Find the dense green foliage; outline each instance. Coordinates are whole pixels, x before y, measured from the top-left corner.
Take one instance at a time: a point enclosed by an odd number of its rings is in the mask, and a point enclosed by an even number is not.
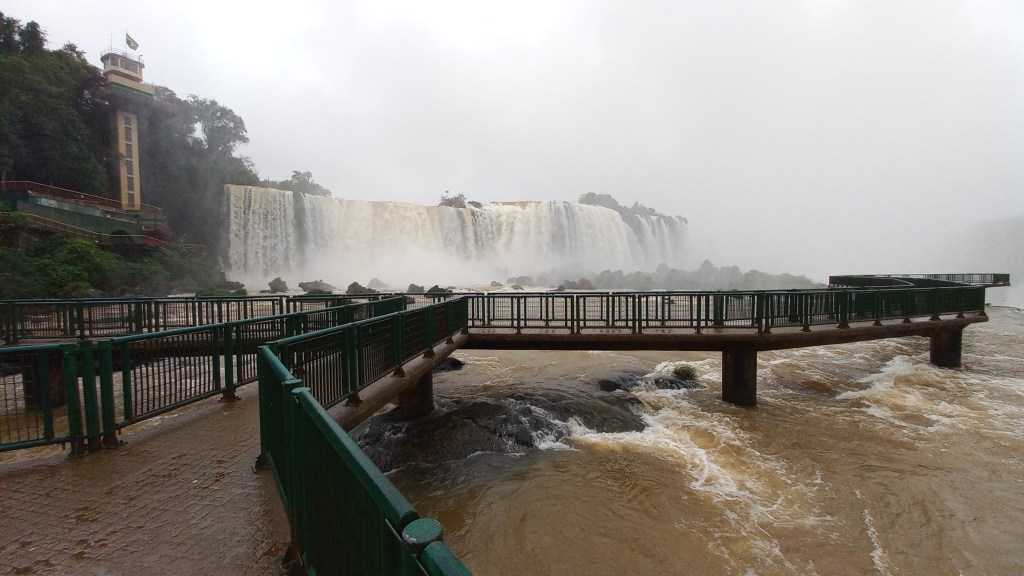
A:
[[[31,22],[22,27],[18,21],[0,13],[0,181],[10,179],[30,179],[47,184],[73,188],[92,194],[104,194],[108,184],[108,175],[104,161],[109,145],[108,104],[97,95],[104,80],[98,70],[86,61],[83,54],[71,43],[54,52],[45,50],[45,37],[36,23]]]
[[[161,249],[143,254],[121,256],[102,249],[84,239],[55,236],[44,238],[22,233],[17,246],[0,245],[0,299],[78,297],[103,295],[164,294],[175,292],[193,291],[200,287],[210,287],[223,284],[223,276],[216,268],[178,248]]]

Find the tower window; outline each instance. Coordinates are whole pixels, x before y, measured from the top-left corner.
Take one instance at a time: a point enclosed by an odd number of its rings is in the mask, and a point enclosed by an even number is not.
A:
[[[127,190],[130,191],[134,191],[135,189],[135,180],[133,175],[128,175],[127,178]]]
[[[134,208],[135,206],[135,194],[131,193],[127,193],[127,204],[129,208]]]
[[[125,159],[125,164],[126,170],[129,175],[134,175],[134,165],[133,160],[129,159]]]
[[[132,128],[126,124],[125,129],[125,141],[127,142],[131,142],[132,140]]]
[[[132,126],[132,117],[128,115],[124,115],[124,122],[125,126]]]
[[[125,143],[125,156],[129,158],[133,158],[133,144],[129,143]]]

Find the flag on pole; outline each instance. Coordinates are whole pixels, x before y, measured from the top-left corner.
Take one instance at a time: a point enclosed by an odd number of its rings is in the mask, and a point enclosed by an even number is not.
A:
[[[126,36],[125,40],[128,47],[133,50],[138,50],[139,45],[126,31]]]

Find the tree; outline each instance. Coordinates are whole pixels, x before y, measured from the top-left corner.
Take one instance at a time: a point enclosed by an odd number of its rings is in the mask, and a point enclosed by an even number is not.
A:
[[[283,181],[271,181],[269,180],[261,182],[262,185],[273,188],[320,196],[330,196],[332,192],[314,181],[311,172],[293,171],[291,179]]]
[[[441,199],[439,206],[445,206],[459,208],[465,208],[467,202],[465,194],[461,193],[453,196],[446,190]]]
[[[33,54],[41,53],[45,50],[46,38],[37,22],[29,21],[26,25],[17,32],[19,44],[22,52]]]
[[[244,120],[230,109],[223,106],[213,99],[200,98],[195,95],[190,95],[187,104],[190,114],[195,118],[195,124],[202,132],[202,144],[208,151],[230,156],[238,145],[248,143],[247,131]]]
[[[20,22],[16,19],[11,17],[7,17],[0,11],[0,54],[10,54],[19,52],[21,48],[18,35],[18,32],[21,28]]]

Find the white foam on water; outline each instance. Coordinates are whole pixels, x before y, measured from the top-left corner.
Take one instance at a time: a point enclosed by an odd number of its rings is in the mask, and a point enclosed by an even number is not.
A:
[[[727,519],[730,528],[718,536],[723,541],[742,536],[761,562],[795,573],[797,569],[785,557],[779,543],[772,534],[775,527],[809,528],[830,535],[834,519],[818,510],[815,500],[816,491],[823,488],[820,473],[810,484],[793,475],[787,462],[772,455],[759,452],[752,440],[735,419],[726,414],[706,412],[687,400],[690,390],[651,390],[638,392],[637,396],[650,406],[656,407],[653,412],[643,415],[647,428],[638,432],[599,433],[582,429],[573,432],[572,442],[599,450],[627,450],[640,452],[673,461],[682,474],[689,478],[687,484],[693,492],[719,510],[720,517]],[[727,557],[731,554],[723,549],[723,554]]]
[[[889,576],[891,573],[888,567],[887,556],[883,547],[882,547],[879,535],[874,525],[874,521],[868,509],[866,507],[863,512],[863,517],[866,531],[872,544],[871,558],[876,571],[883,576]],[[856,496],[862,501],[864,501],[859,490],[854,490]]]
[[[897,356],[885,364],[881,370],[857,380],[861,384],[866,384],[867,388],[842,392],[836,396],[836,401],[848,401],[862,411],[906,433],[914,434],[924,432],[947,431],[968,426],[975,421],[976,415],[975,411],[955,401],[956,390],[960,385],[957,372],[936,367],[917,357]]]

